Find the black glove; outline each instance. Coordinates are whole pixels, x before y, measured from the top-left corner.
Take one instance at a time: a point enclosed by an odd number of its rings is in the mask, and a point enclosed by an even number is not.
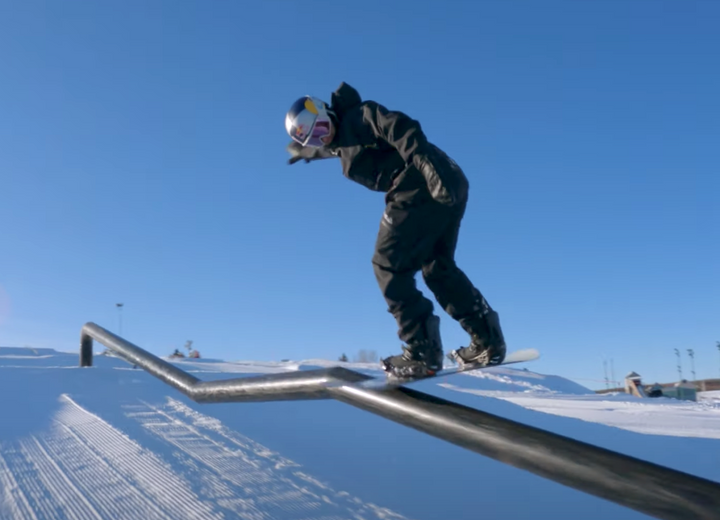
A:
[[[288,161],[288,164],[292,165],[299,161],[304,159],[306,163],[309,162],[309,158],[303,156],[304,147],[295,141],[291,141],[286,148],[291,157]]]
[[[295,141],[291,141],[286,148],[291,157],[288,161],[289,166],[303,159],[307,163],[308,163],[314,160],[325,159],[335,157],[331,152],[324,148],[304,147]]]

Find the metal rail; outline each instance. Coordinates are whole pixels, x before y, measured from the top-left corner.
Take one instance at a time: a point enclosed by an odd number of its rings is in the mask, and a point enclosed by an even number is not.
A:
[[[720,520],[720,483],[708,480],[532,427],[404,387],[381,389],[362,388],[356,384],[372,377],[339,367],[307,371],[204,382],[90,321],[83,326],[81,334],[80,366],[92,367],[94,339],[131,363],[137,365],[199,403],[335,399],[483,455],[573,488],[660,519],[675,520]]]

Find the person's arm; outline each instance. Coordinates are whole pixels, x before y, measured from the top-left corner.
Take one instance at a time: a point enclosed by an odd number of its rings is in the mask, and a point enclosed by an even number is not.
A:
[[[363,107],[363,124],[367,125],[376,137],[385,141],[396,149],[406,164],[413,164],[421,173],[424,177],[431,195],[437,201],[444,204],[451,204],[455,202],[452,194],[443,183],[438,172],[438,167],[433,163],[435,155],[431,152],[431,148],[419,122],[398,111],[391,111],[377,103],[368,100]]]

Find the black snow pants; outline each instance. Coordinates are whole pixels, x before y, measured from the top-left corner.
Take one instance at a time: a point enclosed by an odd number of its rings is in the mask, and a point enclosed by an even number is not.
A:
[[[424,339],[424,322],[433,311],[433,305],[416,286],[415,274],[421,270],[426,285],[432,292],[439,305],[454,319],[462,323],[463,319],[478,314],[483,297],[456,263],[454,258],[461,222],[465,212],[467,198],[454,206],[442,205],[432,198],[425,187],[388,194],[372,261],[375,275],[390,312],[397,319],[399,339],[406,343]]]

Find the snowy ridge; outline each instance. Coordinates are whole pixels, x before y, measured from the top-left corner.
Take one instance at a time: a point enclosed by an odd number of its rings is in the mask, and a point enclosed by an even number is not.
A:
[[[165,360],[176,365],[185,371],[191,373],[227,373],[250,374],[266,374],[279,373],[299,370],[300,363],[268,363],[240,361],[234,362],[230,362],[215,360],[204,360],[176,358],[167,358],[166,356]]]
[[[7,358],[11,357],[24,358],[29,357],[33,358],[54,356],[59,354],[59,352],[52,349],[44,348],[22,347],[0,347],[0,358]]]
[[[538,394],[557,394],[584,395],[595,394],[590,389],[562,377],[543,375],[527,370],[498,366],[475,371],[469,371],[462,374],[477,379],[471,383],[474,387],[481,386],[487,389],[496,389],[505,391],[524,392],[530,392]],[[461,380],[466,383],[466,380]]]

